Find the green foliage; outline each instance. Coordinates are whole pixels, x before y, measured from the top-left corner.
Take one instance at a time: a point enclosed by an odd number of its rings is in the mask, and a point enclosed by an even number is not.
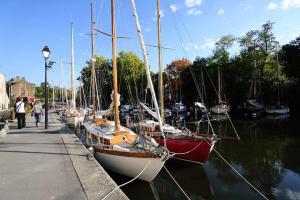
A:
[[[134,99],[141,98],[140,92],[137,91],[143,91],[146,86],[146,82],[142,81],[145,77],[145,72],[144,63],[139,59],[135,53],[129,52],[121,51],[117,57],[118,87],[118,91],[121,95],[121,98],[129,101],[129,99],[133,100]],[[95,56],[96,60],[95,64],[97,85],[98,90],[98,94],[101,95],[100,103],[102,107],[107,107],[111,100],[110,97],[112,90],[112,61],[102,56]],[[91,75],[91,61],[87,61],[88,66],[82,69],[81,73],[81,77],[83,85],[84,90],[87,97],[91,97],[90,93]],[[87,98],[89,104],[91,104],[91,98]]]
[[[284,66],[283,70],[286,74],[289,77],[295,79],[300,80],[300,36],[294,40],[287,44],[282,47],[281,58],[282,63]]]

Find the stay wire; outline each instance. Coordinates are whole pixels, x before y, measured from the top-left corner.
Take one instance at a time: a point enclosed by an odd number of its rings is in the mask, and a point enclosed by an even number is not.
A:
[[[268,200],[268,198],[261,192],[252,184],[241,174],[223,157],[213,146],[213,149],[216,153],[230,168],[239,176],[251,187],[259,194],[265,199]]]
[[[199,90],[199,86],[194,74],[194,73],[190,66],[189,68],[193,78],[196,85],[197,90],[202,101],[203,103],[204,101],[204,99]],[[227,111],[226,114],[226,115],[235,133],[235,134],[239,141],[240,139],[239,134],[238,134],[236,129],[232,121],[230,116],[229,115]],[[188,36],[189,39],[193,44],[194,42],[185,24],[185,22],[184,24],[181,18],[181,24],[182,24],[184,29]],[[214,90],[220,100],[220,97],[210,76],[206,68],[204,66],[204,68],[209,79],[214,89]],[[178,29],[176,23],[176,19],[177,18],[173,17],[175,19],[175,23],[176,29]],[[182,43],[182,38],[183,37],[179,37],[181,38],[180,42]],[[199,49],[197,49],[197,50],[200,55]],[[182,48],[184,46],[181,44]],[[185,54],[187,54],[186,51],[185,52],[184,50]],[[208,119],[210,118],[207,115]],[[208,115],[207,112],[206,114]]]
[[[186,193],[183,189],[175,179],[165,166],[164,167],[164,168],[169,175],[177,186],[188,200],[192,200],[191,199]]]
[[[183,45],[183,42],[181,34],[180,29],[178,29],[177,22],[175,17],[174,14],[172,15],[175,23],[174,24],[177,31],[175,32],[178,34],[181,45],[181,46],[186,57],[188,57],[187,54],[187,53]],[[208,112],[206,112],[206,116],[208,120],[209,125],[212,130],[213,135],[215,135],[215,133],[212,126],[211,122],[208,115]],[[198,89],[196,78],[195,80],[194,72],[193,74],[190,66],[189,69],[190,70],[194,81],[196,85],[196,89],[197,87]],[[199,90],[197,89],[198,95],[201,97],[199,98],[203,99],[203,96],[202,98],[201,93],[199,94]]]

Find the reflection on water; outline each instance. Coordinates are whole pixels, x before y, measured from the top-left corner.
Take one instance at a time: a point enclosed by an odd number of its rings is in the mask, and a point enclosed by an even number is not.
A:
[[[268,117],[250,121],[234,121],[235,126],[241,138],[241,141],[231,140],[220,140],[216,146],[216,148],[231,164],[236,169],[260,191],[270,199],[300,199],[300,130],[299,128],[300,120],[280,116],[280,118],[272,118]],[[264,199],[248,185],[227,166],[225,162],[218,157],[216,153],[212,153],[209,161],[202,166],[175,161],[168,161],[166,166],[191,199]],[[186,199],[167,173],[163,169],[151,185],[141,181],[136,181],[124,187],[123,191],[127,194],[130,199]],[[215,132],[224,136],[234,136],[234,132],[227,121],[214,122]],[[116,175],[112,175],[119,185],[130,179]]]

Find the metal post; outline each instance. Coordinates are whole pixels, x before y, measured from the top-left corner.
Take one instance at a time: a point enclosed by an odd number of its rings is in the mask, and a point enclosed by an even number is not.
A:
[[[47,64],[47,60],[45,60],[45,129],[48,129],[48,93],[47,78],[47,68],[48,68]]]

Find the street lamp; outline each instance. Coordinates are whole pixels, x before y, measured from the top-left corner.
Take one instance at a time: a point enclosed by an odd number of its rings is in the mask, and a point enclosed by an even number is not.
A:
[[[43,55],[45,62],[45,129],[48,129],[48,92],[47,75],[47,69],[51,68],[52,66],[55,62],[51,61],[50,60],[48,64],[47,61],[51,52],[47,46],[45,46],[42,50]]]

